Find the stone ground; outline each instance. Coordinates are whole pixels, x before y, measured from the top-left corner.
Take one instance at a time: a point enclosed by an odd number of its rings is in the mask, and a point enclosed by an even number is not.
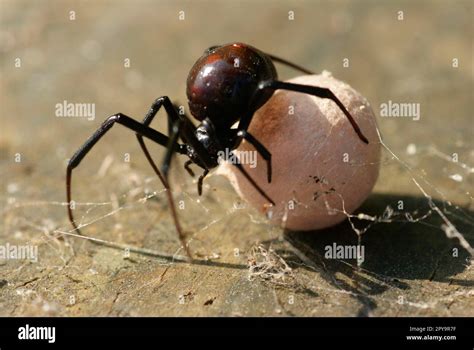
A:
[[[472,2],[395,1],[386,6],[372,1],[345,2],[313,1],[175,2],[147,1],[41,2],[0,0],[1,100],[1,244],[38,246],[38,260],[0,259],[0,316],[45,315],[160,315],[164,316],[219,315],[273,316],[278,315],[315,316],[474,316],[474,276],[469,252],[451,235],[460,233],[466,244],[474,245],[472,88]],[[68,158],[108,115],[121,111],[140,120],[155,97],[167,95],[184,104],[187,70],[207,46],[239,40],[320,71],[325,68],[363,93],[372,103],[385,145],[380,177],[373,194],[357,212],[367,214],[320,232],[282,232],[243,204],[223,177],[210,176],[199,199],[193,182],[182,169],[182,159],[176,160],[172,172],[176,199],[185,205],[180,214],[197,260],[193,265],[182,261],[163,190],[141,154],[133,135],[117,127],[106,136],[75,173],[73,194],[78,204],[76,215],[85,226],[83,234],[109,242],[107,247],[74,236],[66,216],[65,189],[65,166]],[[362,231],[360,241],[365,247],[365,260],[360,267],[354,260],[325,260],[325,245],[358,243],[358,237],[350,223]],[[421,104],[421,120],[379,117],[380,104],[389,101]],[[95,104],[96,119],[55,117],[56,104],[65,101]],[[150,146],[157,160],[164,154],[159,147]],[[281,77],[289,78],[296,73],[282,68]],[[164,114],[155,125],[165,131]],[[294,11],[295,20],[288,20],[288,11]],[[349,58],[349,67],[343,67],[343,58]],[[184,10],[184,21],[177,18]]]

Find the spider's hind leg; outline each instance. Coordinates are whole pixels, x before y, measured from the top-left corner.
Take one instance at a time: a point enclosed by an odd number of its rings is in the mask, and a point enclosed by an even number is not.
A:
[[[279,57],[275,56],[271,54],[265,53],[272,61],[285,65],[301,72],[307,74],[316,74],[310,70],[307,69],[294,63]]]
[[[348,111],[344,105],[332,91],[328,88],[319,87],[315,86],[298,84],[273,80],[275,81],[266,81],[259,84],[259,91],[264,91],[265,89],[276,90],[285,90],[298,92],[303,93],[322,98],[326,98],[332,100],[339,108],[343,112],[361,141],[367,144],[369,143],[368,139],[364,135],[360,129],[358,125],[352,116]]]

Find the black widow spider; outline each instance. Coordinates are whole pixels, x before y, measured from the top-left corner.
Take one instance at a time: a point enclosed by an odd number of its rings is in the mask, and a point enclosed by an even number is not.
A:
[[[289,83],[277,80],[277,74],[273,61],[286,65],[307,74],[313,73],[297,65],[259,50],[243,43],[232,43],[208,48],[192,67],[187,79],[187,96],[191,115],[201,123],[196,127],[190,118],[179,112],[166,95],[156,99],[141,123],[121,113],[110,116],[71,158],[67,167],[66,185],[69,219],[76,231],[81,234],[72,215],[71,184],[72,170],[77,167],[85,156],[106,132],[116,123],[120,124],[135,132],[139,143],[151,166],[165,187],[171,211],[179,238],[189,258],[193,259],[179,222],[168,180],[168,174],[173,154],[177,153],[189,156],[184,166],[190,175],[195,175],[188,165],[195,163],[204,170],[198,181],[198,194],[202,194],[202,183],[209,170],[215,168],[219,163],[218,153],[233,156],[231,151],[237,148],[243,139],[252,144],[266,162],[268,182],[271,182],[272,169],[271,162],[271,153],[254,137],[247,130],[254,114],[272,95],[275,90],[281,89],[304,93],[334,101],[343,112],[362,142],[369,143],[350,114],[338,98],[327,88]],[[143,136],[167,148],[160,171],[153,160],[144,142]],[[168,117],[168,136],[148,126],[163,105]],[[232,163],[268,202],[275,204],[250,176],[240,163]],[[231,128],[237,122],[237,128]],[[184,143],[179,143],[180,138]]]

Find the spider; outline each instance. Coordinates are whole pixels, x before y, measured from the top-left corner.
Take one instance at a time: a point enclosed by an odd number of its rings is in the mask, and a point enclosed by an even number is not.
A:
[[[179,111],[167,95],[155,100],[141,123],[124,114],[120,113],[108,117],[97,130],[78,150],[72,157],[67,165],[66,186],[69,219],[75,230],[80,234],[72,213],[71,188],[72,172],[92,148],[115,124],[119,124],[135,132],[138,141],[148,161],[165,188],[171,212],[179,239],[189,259],[193,259],[179,222],[168,178],[172,157],[175,153],[186,155],[189,159],[183,164],[188,173],[194,177],[194,173],[189,166],[193,163],[203,169],[197,183],[198,194],[201,195],[203,180],[210,170],[218,166],[220,159],[218,154],[226,154],[229,159],[233,156],[232,150],[236,149],[243,139],[252,145],[265,161],[267,166],[267,181],[271,182],[272,175],[271,154],[266,147],[247,131],[255,112],[268,101],[276,90],[289,90],[332,100],[343,112],[361,141],[368,145],[368,141],[350,114],[338,98],[327,88],[290,83],[277,80],[277,73],[273,62],[283,64],[307,74],[314,73],[295,64],[262,51],[243,43],[232,43],[209,47],[196,62],[190,71],[187,80],[187,95],[189,108],[192,115],[200,124],[196,127],[189,117]],[[159,170],[145,145],[144,137],[166,148],[165,157]],[[167,112],[168,136],[149,126],[162,106]],[[231,162],[251,184],[271,205],[276,205],[273,201],[251,177],[239,162]]]

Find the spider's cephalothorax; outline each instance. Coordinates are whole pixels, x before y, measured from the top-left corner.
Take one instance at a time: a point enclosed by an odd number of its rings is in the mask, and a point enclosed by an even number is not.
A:
[[[187,81],[187,94],[190,110],[194,118],[201,122],[197,128],[186,114],[179,113],[169,98],[165,96],[156,99],[141,123],[121,113],[110,116],[71,158],[67,166],[66,183],[69,219],[76,231],[80,233],[72,215],[73,204],[71,197],[72,170],[77,167],[88,152],[113,125],[120,124],[135,132],[139,143],[148,161],[166,189],[168,200],[177,232],[187,254],[191,255],[178,219],[168,179],[168,174],[173,154],[178,153],[189,157],[184,166],[189,173],[195,176],[189,165],[194,164],[205,170],[198,180],[198,193],[201,194],[203,180],[209,171],[218,165],[218,153],[223,151],[228,160],[236,160],[232,152],[243,139],[253,146],[266,162],[268,179],[271,183],[271,154],[248,130],[254,113],[269,100],[275,90],[288,90],[329,99],[336,103],[351,124],[355,132],[363,142],[368,143],[355,121],[340,100],[327,88],[277,81],[277,74],[273,62],[281,63],[307,74],[312,74],[310,71],[283,59],[273,56],[243,43],[231,43],[226,45],[209,47],[190,70]],[[144,142],[144,137],[167,148],[161,168],[157,167]],[[169,135],[159,132],[149,126],[163,105],[168,116],[168,125]],[[275,204],[247,172],[239,162],[232,163],[262,196],[271,204]]]

